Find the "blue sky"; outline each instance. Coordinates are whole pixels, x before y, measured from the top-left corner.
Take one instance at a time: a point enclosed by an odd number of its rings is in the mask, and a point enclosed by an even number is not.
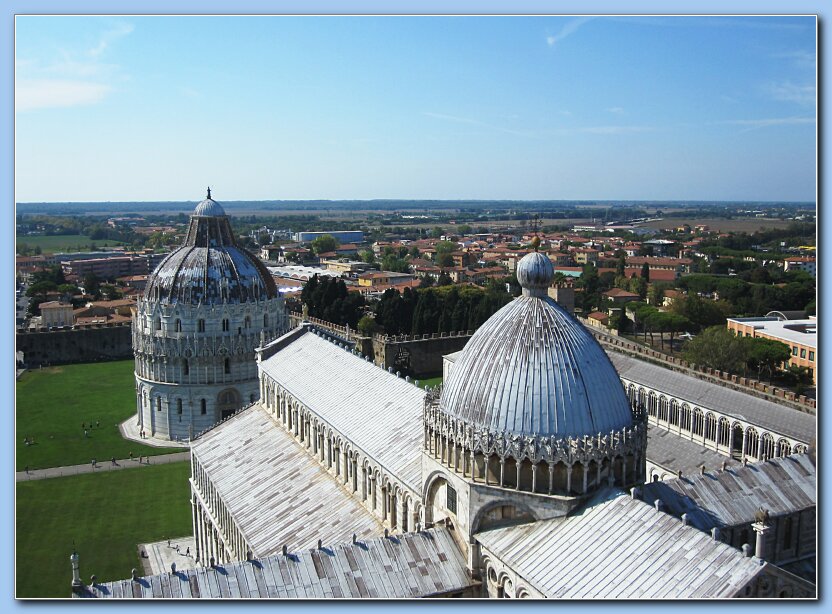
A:
[[[388,198],[750,200],[814,200],[816,187],[816,34],[814,17],[441,17],[17,17],[16,22],[16,201],[197,200],[210,183],[218,200]]]

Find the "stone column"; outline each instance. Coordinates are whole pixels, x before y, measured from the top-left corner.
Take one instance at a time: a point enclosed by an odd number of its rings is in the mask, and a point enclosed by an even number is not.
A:
[[[552,495],[553,489],[554,467],[554,463],[550,462],[549,465],[549,469],[548,490],[548,494]]]
[[[742,446],[741,457],[743,460],[746,456],[747,450],[747,439],[748,441],[747,433],[747,429],[743,428],[743,437]]]
[[[499,486],[502,487],[504,486],[504,472],[505,460],[502,456],[500,459],[500,475]]]
[[[762,561],[765,561],[766,555],[765,548],[766,536],[772,527],[767,524],[767,520],[759,521],[752,524],[752,528],[756,534],[756,539],[755,556]]]
[[[571,491],[572,470],[573,468],[572,464],[568,464],[567,467],[567,474],[566,489],[568,495]]]

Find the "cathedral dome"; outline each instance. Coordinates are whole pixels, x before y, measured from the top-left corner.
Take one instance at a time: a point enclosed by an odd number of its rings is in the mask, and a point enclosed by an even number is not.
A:
[[[229,220],[221,206],[211,198],[209,189],[207,198],[197,206],[192,215],[184,244],[166,257],[149,277],[144,295],[145,300],[167,303],[202,304],[240,303],[271,299],[277,296],[277,288],[268,270],[259,260],[236,243]]]
[[[586,329],[545,293],[553,275],[553,267],[545,255],[535,252],[525,256],[517,265],[517,276],[524,293],[493,315],[472,337],[456,361],[443,387],[440,402],[441,412],[479,428],[496,433],[502,432],[531,436],[579,437],[629,428],[633,425],[632,412],[618,375],[603,349]]]
[[[210,189],[208,187],[207,198],[198,204],[193,213],[194,216],[210,216],[217,217],[226,215],[224,209],[215,201],[211,198]]]

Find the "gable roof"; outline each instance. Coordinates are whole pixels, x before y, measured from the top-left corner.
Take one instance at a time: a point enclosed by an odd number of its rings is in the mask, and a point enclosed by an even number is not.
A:
[[[129,579],[87,587],[77,596],[91,598],[170,598],[233,599],[276,598],[305,599],[341,598],[413,598],[447,594],[462,591],[476,584],[468,575],[466,562],[447,529],[439,528],[425,531],[339,544],[332,546],[270,556],[260,560],[235,562],[210,568],[202,567],[140,578],[134,581]]]
[[[816,506],[816,469],[814,460],[808,454],[800,454],[708,473],[647,484],[642,487],[643,499],[648,502],[661,499],[667,512],[679,517],[685,512],[691,524],[704,531],[709,531],[713,527],[729,527],[754,522],[755,514],[760,507],[767,509],[772,517],[793,513]]]
[[[349,540],[354,532],[361,537],[379,536],[383,530],[377,519],[354,498],[288,433],[272,419],[260,404],[256,403],[193,440],[191,445],[193,464],[198,463],[210,478],[212,485],[228,510],[255,556],[264,556],[279,552],[285,544],[290,548],[304,549],[316,545],[319,538],[328,543]]]
[[[751,558],[679,520],[619,491],[608,491],[604,501],[602,496],[578,515],[483,532],[475,535],[480,544],[517,573],[530,585],[548,597],[574,599],[597,598],[654,599],[731,597],[769,566]]]
[[[305,328],[291,332],[272,343],[284,345],[260,364],[261,370],[329,425],[416,493],[421,493],[421,449],[424,435],[422,420],[425,390],[359,357]]]

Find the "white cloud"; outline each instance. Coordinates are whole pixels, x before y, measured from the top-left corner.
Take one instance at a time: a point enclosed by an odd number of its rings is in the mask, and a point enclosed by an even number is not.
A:
[[[567,22],[556,35],[547,36],[547,43],[549,46],[553,46],[565,39],[576,31],[585,23],[593,19],[593,17],[579,17],[581,18],[574,19]]]
[[[40,79],[38,80],[21,80],[16,83],[15,92],[15,101],[16,111],[23,112],[35,109],[80,106],[94,104],[99,102],[111,91],[111,87],[103,84],[76,80]]]
[[[612,107],[610,108],[606,108],[607,112],[619,115],[624,114],[625,110],[621,107]]]
[[[538,134],[530,131],[516,130],[490,124],[472,118],[429,112],[422,112],[423,115],[437,119],[476,126],[490,130],[525,137],[539,138]]]
[[[110,29],[104,32],[100,37],[98,44],[94,47],[88,50],[87,54],[93,57],[97,57],[103,53],[113,42],[130,34],[134,28],[132,24],[125,22],[118,22]]]
[[[790,82],[770,84],[769,88],[770,94],[777,100],[796,103],[802,105],[808,105],[815,106],[817,97],[815,86],[811,84],[807,85],[798,85]]]
[[[747,127],[751,129],[771,126],[790,125],[811,124],[815,123],[815,118],[807,117],[786,117],[782,118],[747,119],[719,121],[714,123],[721,124],[743,126]]]
[[[654,128],[647,126],[626,126],[610,125],[608,126],[592,126],[579,128],[575,128],[577,132],[582,132],[594,134],[603,134],[607,135],[616,134],[624,134],[650,131]]]

